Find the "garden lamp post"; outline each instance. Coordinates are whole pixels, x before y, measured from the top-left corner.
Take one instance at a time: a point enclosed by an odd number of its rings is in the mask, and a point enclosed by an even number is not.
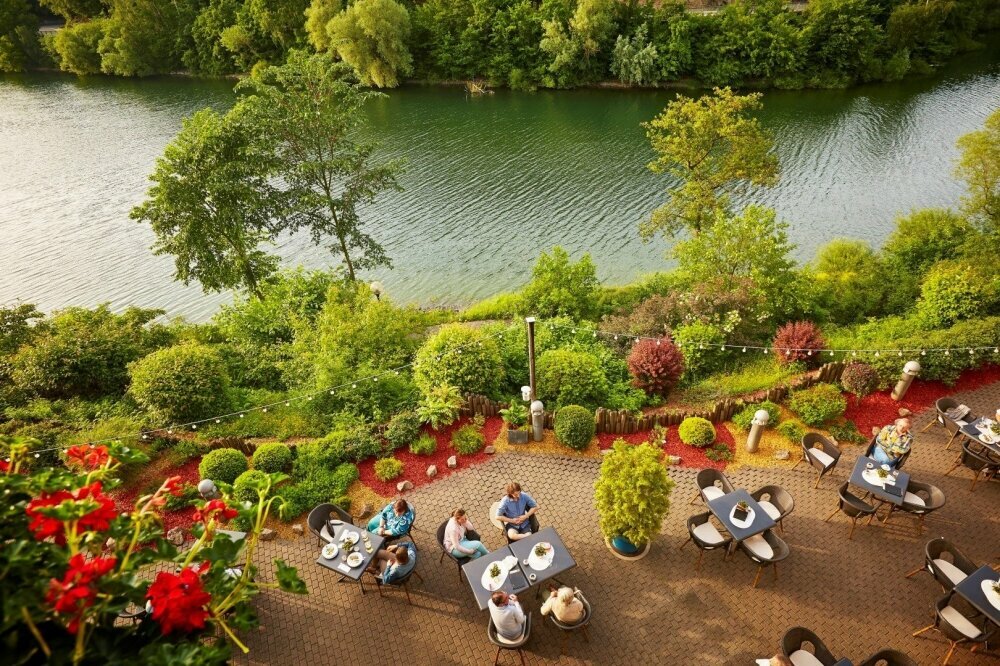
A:
[[[533,441],[542,441],[544,421],[544,404],[537,399],[536,388],[535,353],[534,335],[535,317],[526,317],[529,367],[529,386],[530,412],[532,427]]]
[[[378,281],[373,281],[370,285],[370,290],[377,300],[380,300],[380,296],[384,293],[385,289],[382,283]]]
[[[755,411],[754,417],[751,423],[751,428],[746,443],[746,451],[753,454],[757,451],[762,434],[769,421],[769,413],[763,409]]]
[[[916,361],[908,361],[904,366],[900,379],[897,383],[892,392],[891,397],[897,401],[902,400],[913,381],[918,375],[921,369],[920,364]]]

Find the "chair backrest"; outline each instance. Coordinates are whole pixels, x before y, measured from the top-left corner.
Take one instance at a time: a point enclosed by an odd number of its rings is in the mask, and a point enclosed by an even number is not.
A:
[[[530,637],[531,627],[531,619],[532,615],[530,612],[526,612],[521,636],[513,642],[501,641],[491,615],[489,620],[488,629],[488,637],[491,643],[499,647],[507,649],[517,649],[525,645]]]
[[[935,407],[938,414],[942,416],[946,419],[948,419],[946,412],[954,408],[959,406],[958,401],[950,397],[944,397],[938,399],[935,403]]]
[[[448,552],[444,544],[444,540],[446,529],[450,520],[450,518],[439,525],[436,532],[436,537],[438,543],[445,552]]]
[[[840,450],[831,440],[820,433],[814,432],[807,432],[802,439],[802,445],[804,450],[811,448],[818,448],[823,451],[836,460],[838,460],[841,454]]]
[[[589,602],[579,590],[575,590],[574,595],[583,605],[584,610],[582,618],[578,621],[571,624],[563,623],[556,618],[554,613],[550,616],[553,623],[562,630],[570,631],[578,629],[588,625],[591,619],[592,612],[592,608]]]
[[[840,499],[839,505],[842,511],[848,515],[853,517],[867,513],[874,512],[874,507],[849,491],[849,482],[844,482],[838,491]]]
[[[311,510],[307,518],[307,523],[311,531],[318,536],[323,527],[327,524],[328,516],[335,505],[328,503],[317,505],[313,510]]]
[[[970,440],[967,440],[962,443],[963,451],[961,457],[961,461],[964,466],[974,471],[978,471],[989,465],[990,461],[984,456],[975,451],[972,447],[978,445]]]
[[[926,512],[941,508],[945,503],[945,496],[942,490],[937,487],[930,484],[915,481],[911,479],[907,485],[907,492],[912,493],[920,497],[924,502],[923,507],[915,505],[912,507]],[[908,506],[904,500],[904,506]]]
[[[958,641],[968,640],[968,636],[952,625],[942,613],[945,608],[949,606],[972,623],[981,630],[985,630],[986,617],[976,618],[979,614],[970,604],[961,597],[957,595],[948,594],[938,600],[935,605],[939,630],[951,640]]]
[[[796,651],[803,648],[807,643],[811,646],[812,652],[821,663],[828,664],[833,664],[836,660],[822,641],[815,633],[808,629],[803,627],[793,627],[786,631],[781,641],[781,645],[784,656],[789,657]]]
[[[859,666],[918,666],[917,662],[904,653],[893,649],[883,649],[864,660]]]
[[[718,482],[723,492],[728,493],[732,492],[734,488],[724,473],[715,469],[707,468],[699,471],[696,477],[697,486],[701,489],[713,486]]]
[[[877,445],[877,436],[873,436],[869,443],[869,444],[865,451],[864,455],[867,457],[871,457],[874,450]]]
[[[759,502],[766,497],[768,501],[772,504],[784,515],[791,511],[794,507],[794,501],[790,494],[782,487],[775,485],[765,485],[750,495]]]

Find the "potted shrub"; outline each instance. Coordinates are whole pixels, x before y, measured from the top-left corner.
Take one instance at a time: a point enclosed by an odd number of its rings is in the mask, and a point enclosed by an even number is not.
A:
[[[527,406],[516,400],[511,400],[510,405],[505,409],[500,410],[500,414],[508,427],[507,437],[510,444],[527,444],[529,436],[527,426],[529,414]]]
[[[661,461],[662,450],[647,443],[633,446],[619,438],[613,445],[611,452],[604,457],[595,487],[595,503],[600,519],[600,528],[611,551],[624,559],[638,559],[648,552],[650,540],[659,532],[662,521],[669,509],[669,498],[674,485]]]

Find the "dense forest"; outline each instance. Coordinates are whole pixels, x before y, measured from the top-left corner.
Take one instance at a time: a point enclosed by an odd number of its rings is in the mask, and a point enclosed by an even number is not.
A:
[[[1000,24],[1000,4],[992,0],[812,0],[799,12],[780,0],[736,0],[714,13],[688,12],[680,2],[629,0],[364,0],[186,0],[7,0],[0,7],[0,71],[17,71],[34,67],[54,67],[81,75],[101,73],[120,76],[142,76],[183,71],[198,75],[216,76],[243,73],[282,61],[295,49],[329,51],[352,67],[363,84],[390,88],[407,79],[430,81],[485,79],[493,85],[522,89],[569,87],[616,80],[628,85],[653,85],[693,79],[709,85],[769,85],[787,88],[845,86],[864,81],[886,81],[924,72],[957,53],[975,48]],[[41,20],[66,22],[63,28],[41,36],[37,30]]]

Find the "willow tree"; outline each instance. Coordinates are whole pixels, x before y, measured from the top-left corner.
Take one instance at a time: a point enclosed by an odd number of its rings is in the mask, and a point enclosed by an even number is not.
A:
[[[407,46],[410,27],[410,17],[406,8],[394,0],[358,0],[328,22],[327,29],[330,49],[335,50],[344,61],[352,66],[362,83],[379,87],[396,87],[400,78],[412,72],[412,58]]]

